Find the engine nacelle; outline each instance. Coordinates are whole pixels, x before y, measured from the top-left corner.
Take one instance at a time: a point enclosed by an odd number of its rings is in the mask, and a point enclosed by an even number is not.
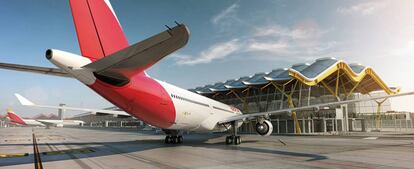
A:
[[[267,120],[265,120],[261,123],[260,122],[256,123],[255,129],[258,134],[264,136],[268,136],[272,133],[273,129],[273,126],[271,122]]]

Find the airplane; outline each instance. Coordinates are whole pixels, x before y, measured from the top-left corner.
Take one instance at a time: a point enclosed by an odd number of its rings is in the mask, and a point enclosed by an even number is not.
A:
[[[13,111],[10,109],[7,110],[7,115],[10,121],[11,122],[19,125],[26,126],[40,126],[44,127],[49,128],[52,126],[56,127],[71,126],[83,126],[84,122],[79,120],[60,120],[40,119],[24,119],[22,118]]]
[[[59,68],[52,68],[4,63],[0,63],[0,68],[73,78],[78,80],[123,111],[106,110],[40,105],[35,104],[17,93],[16,96],[22,105],[36,107],[72,110],[119,115],[129,115],[137,118],[150,125],[163,129],[166,135],[164,142],[168,144],[183,143],[182,131],[208,132],[219,131],[229,131],[230,135],[225,138],[225,143],[237,145],[242,142],[237,130],[244,121],[257,120],[255,128],[259,135],[267,136],[272,133],[273,127],[269,119],[269,115],[288,114],[293,111],[315,109],[321,107],[338,105],[385,98],[412,95],[414,92],[403,93],[388,96],[376,97],[327,103],[301,107],[284,109],[273,111],[248,114],[244,114],[238,109],[234,107],[150,77],[145,71],[160,60],[170,54],[185,46],[189,40],[190,32],[184,24],[175,22],[176,26],[171,28],[167,26],[167,30],[135,44],[129,45],[124,33],[111,5],[108,0],[70,0],[70,5],[80,47],[81,55],[71,53],[55,49],[48,49],[45,54],[46,58]]]

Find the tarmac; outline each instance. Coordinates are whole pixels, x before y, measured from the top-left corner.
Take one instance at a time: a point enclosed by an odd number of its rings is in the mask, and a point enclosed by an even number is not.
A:
[[[0,169],[7,169],[29,168],[78,169],[110,168],[115,169],[150,168],[181,168],[212,169],[281,168],[414,168],[414,135],[407,134],[403,137],[396,135],[366,136],[361,135],[355,136],[276,136],[264,137],[256,135],[242,135],[242,145],[224,145],[225,133],[217,134],[192,134],[184,135],[184,143],[169,145],[163,143],[164,135],[147,132],[139,132],[135,130],[100,129],[70,128],[53,128],[49,129],[24,127],[17,128],[0,128]]]

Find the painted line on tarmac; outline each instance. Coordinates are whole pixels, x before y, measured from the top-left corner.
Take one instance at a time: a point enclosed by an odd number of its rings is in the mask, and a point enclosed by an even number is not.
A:
[[[66,150],[54,151],[46,152],[42,152],[42,155],[58,155],[71,153],[72,154],[84,154],[96,152],[94,150],[90,149],[69,149],[71,150]]]
[[[32,134],[33,142],[33,146],[34,162],[34,168],[37,169],[43,169],[43,168],[42,164],[39,150],[35,134],[33,132]]]
[[[31,141],[31,139],[7,139],[9,140],[4,140],[4,142],[12,142],[25,141]]]
[[[369,140],[375,140],[379,138],[377,137],[367,137],[362,139]]]
[[[288,145],[280,139],[277,140],[285,146]]]
[[[18,154],[0,154],[0,158],[12,158],[21,157],[25,157],[29,155],[29,153],[22,153]]]

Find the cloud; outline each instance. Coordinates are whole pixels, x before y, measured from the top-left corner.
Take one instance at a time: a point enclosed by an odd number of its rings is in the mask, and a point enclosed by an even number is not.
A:
[[[233,4],[219,13],[220,14],[215,15],[211,20],[211,21],[213,24],[217,24],[223,20],[230,19],[228,18],[233,18],[237,15],[235,13],[236,11],[239,7],[240,6],[236,3]]]
[[[273,26],[261,27],[257,28],[255,34],[254,32],[254,36],[259,37],[284,37],[294,39],[306,39],[311,37],[309,36],[313,36],[321,34],[320,33],[319,29],[312,26],[302,26],[293,28],[289,28],[283,27],[279,25],[271,25]]]
[[[193,57],[192,57],[188,55],[176,54],[174,58],[175,58],[177,62],[176,63],[180,65],[192,65],[204,63],[209,63],[214,60],[221,59],[222,59],[234,53],[239,50],[241,46],[238,39],[234,39],[229,41],[221,43],[216,44],[205,50],[201,52],[197,56]]]
[[[256,58],[271,60],[289,57],[298,59],[319,57],[328,55],[336,46],[337,42],[333,41],[322,42],[321,38],[327,31],[321,30],[316,22],[309,20],[299,22],[291,27],[286,27],[279,25],[272,25],[257,27],[249,35],[228,41],[217,43],[212,45],[207,49],[197,54],[192,55],[184,54],[173,54],[177,65],[189,65],[204,64],[212,62],[216,60],[222,60],[232,56],[253,56]]]
[[[361,3],[348,7],[342,7],[337,9],[337,13],[338,12],[342,14],[356,14],[369,15],[373,14],[378,11],[386,7],[387,3],[386,1],[377,1],[373,2],[367,2]]]
[[[330,51],[336,46],[336,42],[332,41],[322,42],[323,35],[330,31],[320,29],[317,23],[311,20],[305,20],[297,23],[291,27],[282,26],[277,24],[273,25],[259,27],[254,30],[253,35],[250,40],[246,47],[246,50],[252,52],[258,52],[270,54],[278,56],[279,55],[287,56],[306,57],[310,56],[323,55]]]
[[[231,32],[226,32],[226,28],[233,27],[235,22],[243,24],[250,31],[245,36],[234,38],[230,40],[213,44],[205,50],[194,54],[174,54],[173,58],[178,65],[189,65],[204,64],[212,62],[216,60],[223,60],[232,56],[251,56],[257,58],[273,60],[288,56],[292,58],[309,58],[309,56],[318,57],[325,55],[336,46],[336,42],[321,42],[321,37],[328,31],[320,29],[319,25],[315,21],[310,19],[297,22],[297,23],[290,27],[284,26],[277,24],[257,26],[258,25],[253,26],[241,19],[236,15],[237,9],[240,7],[236,2],[210,19],[212,23],[221,29],[219,35],[228,35],[235,30],[230,28]]]
[[[322,34],[326,33],[328,31],[322,31],[319,27],[319,26],[315,21],[311,20],[303,20],[305,21],[300,21],[295,24],[294,26],[290,27],[282,26],[277,24],[259,27],[256,28],[253,33],[255,37],[265,37],[282,38],[286,38],[298,40],[311,39],[319,38]]]
[[[253,41],[247,44],[246,49],[248,51],[265,51],[273,53],[282,53],[286,52],[286,49],[289,48],[290,44],[280,41],[262,42],[253,40]]]
[[[231,35],[235,35],[238,33],[234,31],[236,29],[254,27],[254,25],[250,25],[249,23],[238,17],[237,13],[240,6],[238,3],[234,3],[225,9],[221,11],[216,15],[213,16],[210,20],[210,21],[214,27],[215,28],[221,33],[228,36]]]

